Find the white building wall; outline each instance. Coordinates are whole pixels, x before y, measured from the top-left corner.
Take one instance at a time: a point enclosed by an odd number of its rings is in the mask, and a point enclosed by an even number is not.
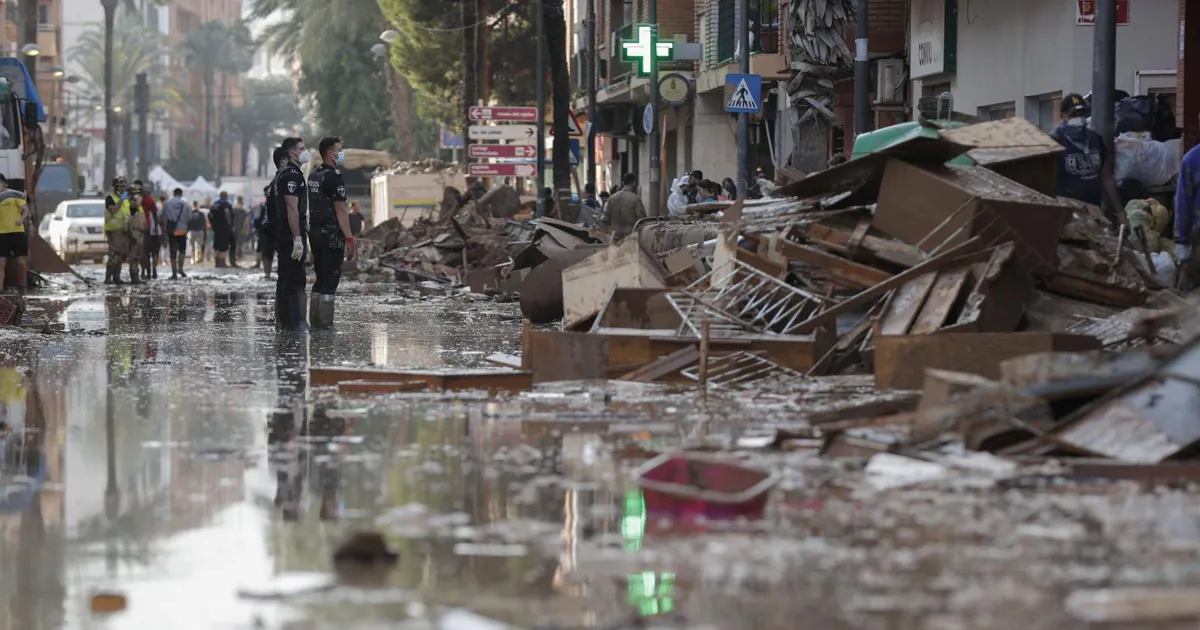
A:
[[[1006,0],[958,3],[957,73],[930,76],[914,81],[914,94],[921,96],[925,87],[950,84],[956,110],[970,115],[992,105],[1014,102],[1017,116],[1033,118],[1036,101],[1029,97],[1057,92],[1086,94],[1091,91],[1094,27],[1076,25],[1076,0]],[[1130,3],[1129,25],[1118,26],[1116,88],[1134,93],[1135,73],[1139,70],[1159,70],[1175,68],[1178,51],[1178,4],[1173,0],[1135,0]]]

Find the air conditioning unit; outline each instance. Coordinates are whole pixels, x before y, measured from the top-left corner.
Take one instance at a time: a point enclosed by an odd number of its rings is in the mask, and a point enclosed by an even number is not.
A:
[[[895,105],[904,103],[906,94],[906,77],[903,59],[882,59],[875,62],[876,84],[876,90],[875,105]]]

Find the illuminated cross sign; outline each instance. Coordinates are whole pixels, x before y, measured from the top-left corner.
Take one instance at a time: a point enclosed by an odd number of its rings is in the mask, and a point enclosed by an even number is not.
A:
[[[647,75],[651,74],[652,54],[659,60],[668,61],[673,60],[674,52],[674,43],[670,41],[657,41],[657,28],[653,25],[643,24],[635,26],[634,31],[637,39],[621,41],[621,56],[623,61],[630,63],[636,63],[636,71],[641,75]]]

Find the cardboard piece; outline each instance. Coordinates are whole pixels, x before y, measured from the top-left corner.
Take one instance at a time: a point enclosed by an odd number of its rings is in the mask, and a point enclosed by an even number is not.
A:
[[[621,244],[597,251],[586,259],[563,270],[561,274],[564,327],[568,329],[579,325],[596,315],[609,297],[614,287],[653,288],[666,288],[664,275],[658,263],[644,252],[636,239],[625,239]]]
[[[392,370],[364,368],[313,367],[309,371],[309,382],[311,387],[335,387],[350,382],[352,388],[365,388],[367,383],[390,384],[402,389],[415,387],[412,383],[421,382],[430,389],[444,391],[478,390],[499,391],[526,391],[532,388],[532,373],[528,371],[504,370],[457,370],[449,371],[427,370]]]

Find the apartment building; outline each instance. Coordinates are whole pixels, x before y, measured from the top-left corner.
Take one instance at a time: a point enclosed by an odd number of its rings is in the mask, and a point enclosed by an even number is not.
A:
[[[914,97],[952,93],[955,110],[988,119],[1021,116],[1049,131],[1057,124],[1059,100],[1067,93],[1089,94],[1093,84],[1094,0],[1009,0],[1005,2],[955,2],[951,0],[912,0],[909,67]],[[1175,0],[1118,0],[1116,87],[1131,94],[1163,94],[1174,100],[1178,89],[1178,63],[1183,42],[1179,37],[1183,3]]]

